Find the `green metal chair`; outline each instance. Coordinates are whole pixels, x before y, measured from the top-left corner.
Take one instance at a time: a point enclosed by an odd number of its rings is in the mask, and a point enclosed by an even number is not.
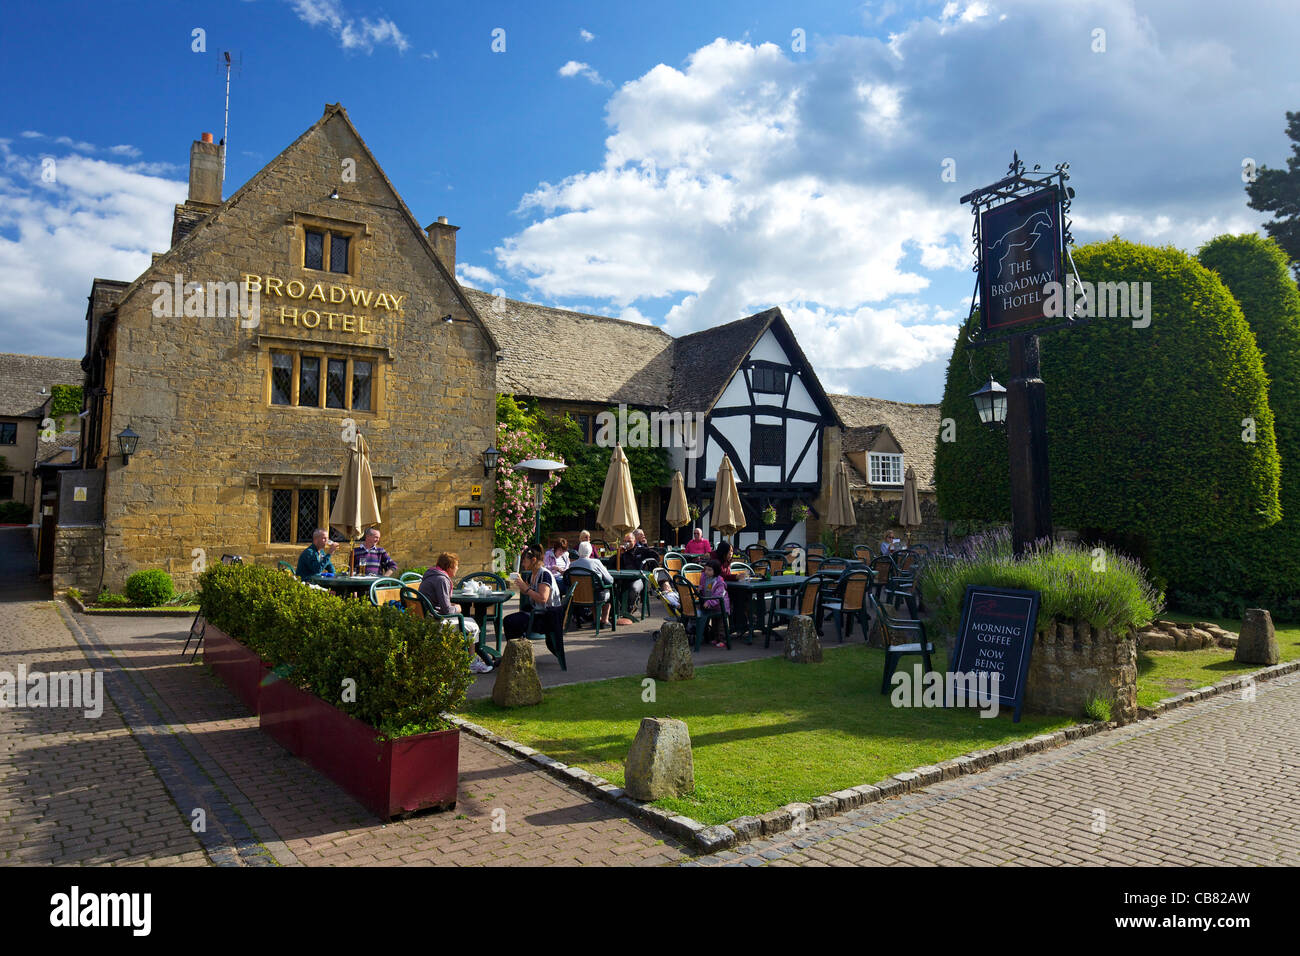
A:
[[[869,545],[858,545],[853,548],[855,558],[865,562],[870,563],[875,554],[873,548]]]
[[[406,585],[417,584],[422,581],[423,577],[421,573],[413,571],[408,571],[400,575],[399,579],[401,583]]]
[[[698,588],[703,572],[703,565],[698,563],[688,562],[682,566],[681,570],[677,573],[686,578],[694,586]]]
[[[905,656],[916,654],[922,655],[926,674],[933,669],[930,655],[936,651],[933,644],[927,637],[922,621],[893,618],[887,614],[873,595],[868,595],[871,610],[882,633],[886,654],[881,690],[882,695],[889,693],[890,679],[899,661]]]
[[[604,599],[598,599],[597,577],[594,572],[586,568],[577,567],[569,569],[570,587],[566,602],[563,621],[566,628],[572,606],[589,609],[591,613],[596,635],[599,635],[604,607],[610,606],[612,615],[612,589],[606,588]],[[615,630],[615,618],[611,616],[611,631]]]
[[[369,589],[369,601],[374,606],[380,607],[392,602],[401,603],[401,592],[403,588],[403,582],[398,579],[390,577],[381,577],[372,582]]]
[[[295,566],[283,560],[277,560],[277,570],[286,572],[297,578],[297,570]]]
[[[843,641],[847,633],[851,637],[854,623],[860,623],[865,641],[868,635],[866,604],[871,577],[867,571],[855,570],[844,573],[839,580],[835,596],[829,600],[823,600],[822,609],[829,612],[836,624],[839,643]]]
[[[568,671],[563,640],[565,628],[565,609],[562,605],[558,607],[530,607],[526,636],[531,640],[544,638],[546,647],[557,659],[563,671]]]
[[[770,644],[770,629],[778,618],[786,619],[788,625],[795,617],[806,615],[816,624],[819,604],[819,596],[823,581],[820,577],[814,576],[807,579],[799,589],[797,599],[792,607],[780,607],[772,609],[769,616],[769,627],[765,633],[765,648]]]
[[[726,646],[731,650],[731,633],[729,615],[721,604],[717,609],[711,610],[705,608],[698,589],[684,574],[674,576],[673,582],[678,594],[681,605],[679,611],[680,619],[688,628],[695,627],[694,651],[699,651],[708,620],[717,617],[722,619]]]
[[[685,555],[676,551],[665,552],[662,561],[662,566],[671,574],[675,574],[680,572],[682,568],[687,562]]]
[[[477,644],[474,643],[465,626],[464,615],[460,613],[445,615],[438,613],[428,598],[418,590],[402,585],[398,582],[400,590],[400,601],[405,611],[417,617],[456,622],[458,628],[464,637],[467,648],[478,655],[486,664],[495,664],[490,651],[483,643],[483,635],[481,629]]]

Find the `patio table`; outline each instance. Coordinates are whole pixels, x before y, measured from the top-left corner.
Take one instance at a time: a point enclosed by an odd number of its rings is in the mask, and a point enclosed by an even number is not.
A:
[[[450,599],[453,604],[472,605],[471,615],[483,630],[487,613],[495,607],[503,605],[515,596],[516,592],[509,590],[502,591],[494,590],[483,593],[472,594],[462,590],[453,590],[450,595]],[[499,625],[494,621],[498,637],[500,633]]]
[[[468,606],[469,615],[477,622],[479,630],[478,647],[488,653],[500,657],[501,629],[499,617],[494,614],[494,626],[496,645],[495,652],[485,646],[486,628],[486,616],[490,610],[505,604],[516,592],[510,590],[471,594],[462,590],[451,591],[450,599],[453,604]]]
[[[752,644],[754,633],[753,616],[750,612],[753,596],[779,592],[799,588],[808,580],[808,576],[790,575],[774,575],[770,580],[754,577],[739,581],[729,581],[726,585],[730,594],[740,596],[737,610],[745,620],[746,644]],[[765,648],[769,646],[772,634],[769,623],[764,621]]]
[[[621,616],[631,617],[628,605],[628,595],[635,593],[632,588],[632,582],[639,580],[645,581],[647,587],[651,586],[644,573],[638,569],[626,569],[606,568],[614,581],[614,592],[615,604],[613,610],[615,622],[621,611],[629,611]]]
[[[318,574],[305,579],[310,583],[326,588],[344,597],[357,597],[368,595],[370,586],[382,576],[344,575],[327,576]]]

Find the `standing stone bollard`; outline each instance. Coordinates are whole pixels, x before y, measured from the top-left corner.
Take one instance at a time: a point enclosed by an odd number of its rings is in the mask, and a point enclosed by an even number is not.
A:
[[[793,617],[787,630],[785,656],[787,660],[798,663],[814,663],[823,661],[823,652],[811,617],[804,615]]]
[[[531,642],[521,638],[506,641],[502,661],[498,667],[492,694],[492,701],[501,707],[516,707],[540,704],[543,698],[540,680],[536,670]]]
[[[694,664],[691,648],[688,642],[684,625],[676,621],[671,621],[664,624],[653,648],[646,667],[646,675],[658,680],[675,681],[692,679],[694,675]]]
[[[1280,661],[1280,652],[1270,613],[1267,609],[1246,609],[1234,658],[1235,662],[1254,664],[1273,665]]]
[[[625,792],[636,800],[647,801],[689,793],[694,787],[692,750],[687,726],[684,721],[665,718],[644,718],[631,747],[625,766]]]

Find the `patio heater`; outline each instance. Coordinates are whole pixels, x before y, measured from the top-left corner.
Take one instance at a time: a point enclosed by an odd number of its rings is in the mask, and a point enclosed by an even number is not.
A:
[[[526,472],[535,489],[536,518],[534,540],[540,544],[540,516],[544,501],[544,487],[553,473],[565,470],[567,465],[551,460],[543,459],[529,459],[515,465],[512,470]]]

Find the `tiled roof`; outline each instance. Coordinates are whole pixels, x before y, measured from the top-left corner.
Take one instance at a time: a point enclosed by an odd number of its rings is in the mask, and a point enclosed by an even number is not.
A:
[[[673,379],[673,338],[654,325],[569,311],[503,298],[498,302],[492,294],[467,287],[461,287],[497,341],[503,353],[497,372],[498,392],[552,399],[663,407],[668,405]]]
[[[674,342],[675,365],[671,401],[672,411],[707,411],[731,379],[735,371],[779,313],[775,308],[713,328],[683,336]]]
[[[42,463],[50,461],[68,452],[67,462],[75,460],[79,451],[80,431],[68,431],[59,433],[52,442],[38,441],[36,461]]]
[[[918,490],[934,491],[934,469],[935,447],[940,427],[939,404],[915,404],[895,402],[869,397],[831,394],[829,397],[845,426],[845,451],[858,451],[867,446],[849,448],[850,435],[855,435],[854,442],[861,441],[871,427],[887,426],[904,451],[904,467],[914,467]]]
[[[886,426],[882,424],[868,426],[850,427],[845,428],[843,443],[843,451],[846,453],[863,451],[869,449]],[[832,400],[837,396],[832,396]]]
[[[49,396],[50,386],[58,384],[81,385],[85,378],[79,360],[8,353],[0,353],[0,415],[12,417],[40,418],[43,405]]]

